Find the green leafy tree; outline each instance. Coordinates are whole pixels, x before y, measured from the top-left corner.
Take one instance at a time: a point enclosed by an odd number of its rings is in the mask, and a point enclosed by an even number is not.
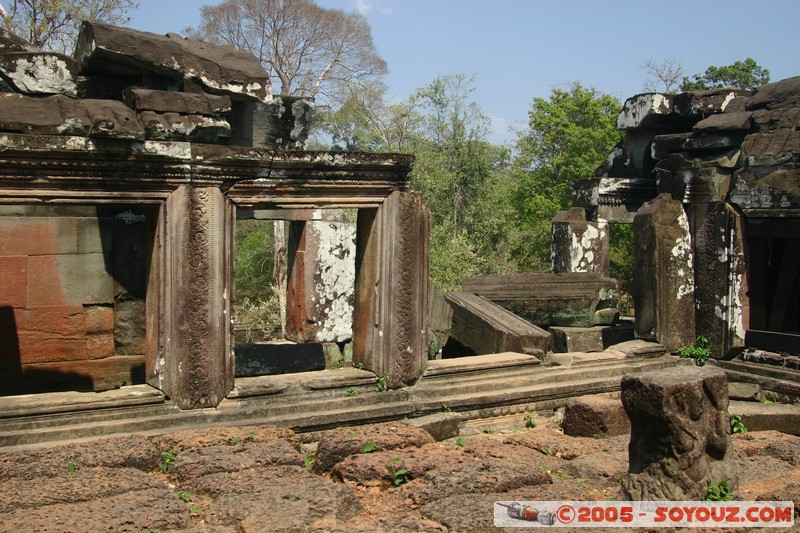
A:
[[[517,153],[511,172],[518,184],[515,196],[516,222],[517,226],[512,237],[512,254],[520,269],[546,272],[550,265],[550,243],[551,221],[555,213],[571,206],[570,182],[594,176],[596,168],[606,159],[608,154],[622,138],[622,133],[616,129],[616,120],[621,104],[617,99],[575,82],[567,90],[553,89],[549,99],[535,98],[529,113],[528,128],[520,132],[516,147]]]
[[[681,86],[681,90],[685,91],[710,89],[715,88],[735,88],[752,90],[770,81],[770,74],[768,70],[757,64],[755,60],[749,57],[742,61],[737,61],[731,65],[719,67],[709,66],[703,74],[695,74],[690,78],[684,77]]]
[[[8,30],[25,39],[32,44],[47,50],[70,54],[73,50],[81,22],[85,20],[96,20],[113,24],[126,24],[129,20],[128,11],[139,7],[134,0],[9,0],[4,3],[7,9],[0,5],[0,12]]]

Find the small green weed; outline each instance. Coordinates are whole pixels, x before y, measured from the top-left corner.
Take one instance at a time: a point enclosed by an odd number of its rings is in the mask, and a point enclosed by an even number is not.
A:
[[[190,515],[192,516],[196,516],[202,513],[203,509],[199,506],[194,506],[189,509]]]
[[[571,479],[572,477],[570,474],[551,469],[546,467],[541,467],[542,471],[556,477],[561,480]]]
[[[412,477],[408,471],[402,467],[402,460],[398,458],[389,458],[390,464],[384,465],[389,475],[389,479],[394,486],[399,486],[409,481]],[[393,463],[399,465],[397,467],[390,463]]]
[[[358,394],[355,388],[351,387],[346,390],[345,395],[349,397],[354,397]]]
[[[679,351],[678,354],[681,357],[694,359],[696,364],[699,366],[703,366],[709,358],[711,353],[707,338],[703,336],[698,336],[694,344],[688,346]]]
[[[161,530],[157,528],[147,528],[139,531],[138,533],[161,533]]]
[[[243,440],[241,439],[235,439],[230,443],[233,445],[241,445],[243,442]]]
[[[438,353],[441,347],[439,339],[435,335],[431,340],[427,348],[427,356],[429,360],[435,360]]]
[[[726,479],[721,481],[718,485],[709,481],[708,484],[706,497],[702,501],[733,501],[733,496],[728,485],[728,480]]]
[[[72,463],[68,463],[67,466],[67,472],[70,473],[74,473],[76,470],[75,465]]]
[[[442,412],[447,413],[452,412],[452,409],[446,404],[443,403],[441,404]]]
[[[747,429],[742,420],[741,415],[733,415],[730,420],[731,430],[732,434],[742,433],[746,433]]]
[[[177,490],[175,493],[179,500],[184,503],[187,503],[191,501],[193,497],[193,494],[189,492],[180,490]]]
[[[167,474],[172,467],[174,463],[176,456],[175,452],[169,451],[165,451],[161,453],[162,459],[160,460],[159,465],[161,472]]]
[[[487,428],[483,430],[483,433],[487,434],[491,434],[495,433],[495,429],[491,428]]]
[[[366,453],[370,453],[374,451],[375,449],[375,444],[372,442],[367,442],[360,448],[359,453],[365,454]]]
[[[464,445],[464,439],[460,437],[456,439],[455,444],[458,446],[463,447]]]
[[[356,368],[360,370],[364,370],[364,364],[360,362],[359,363],[355,363],[354,361],[353,366]]]
[[[777,403],[777,399],[775,395],[769,392],[766,396],[765,400],[762,402],[765,404],[775,404]]]
[[[310,472],[312,472],[314,465],[316,461],[316,453],[312,451],[303,451],[303,457],[304,467]]]
[[[334,369],[338,369],[343,368],[345,360],[344,357],[340,357],[334,362],[333,367]]]
[[[377,377],[376,386],[376,392],[382,392],[388,390],[388,383],[389,373],[384,372]]]
[[[531,414],[527,414],[525,418],[525,427],[528,428],[535,428],[538,426],[537,425]]]

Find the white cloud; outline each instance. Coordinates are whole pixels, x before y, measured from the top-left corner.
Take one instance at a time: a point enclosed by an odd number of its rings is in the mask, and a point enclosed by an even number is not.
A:
[[[365,15],[372,11],[373,7],[373,2],[370,0],[355,0],[355,8],[360,14]]]

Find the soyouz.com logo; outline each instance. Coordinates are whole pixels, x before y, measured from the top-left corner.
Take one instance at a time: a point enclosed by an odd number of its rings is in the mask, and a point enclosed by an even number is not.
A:
[[[794,506],[792,501],[752,502],[653,501],[649,502],[628,501],[497,501],[494,506],[494,526],[499,527],[704,527],[787,527],[794,525]]]

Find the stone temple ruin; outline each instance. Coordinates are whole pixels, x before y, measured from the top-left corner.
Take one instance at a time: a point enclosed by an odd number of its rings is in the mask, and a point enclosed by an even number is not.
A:
[[[291,277],[293,316],[314,313],[307,273],[317,266],[306,245],[304,226],[326,207],[359,209],[352,335],[356,361],[377,374],[389,374],[392,388],[416,381],[425,358],[424,305],[427,301],[428,214],[418,195],[408,191],[411,158],[401,155],[301,152],[314,105],[304,100],[273,96],[268,76],[255,57],[231,48],[87,22],[83,24],[74,58],[40,51],[10,35],[2,35],[2,73],[8,87],[0,96],[0,140],[3,173],[0,197],[0,256],[3,271],[2,336],[3,392],[45,390],[56,385],[99,391],[146,380],[183,409],[217,406],[234,387],[232,320],[233,231],[237,213],[291,220],[296,239]],[[294,326],[295,338],[309,334]]]
[[[462,292],[442,294],[429,283],[429,214],[419,195],[409,190],[412,158],[406,155],[305,151],[313,102],[272,94],[268,76],[256,58],[229,47],[86,22],[73,57],[43,52],[11,35],[0,33],[0,180],[0,395],[82,390],[110,391],[90,398],[71,395],[57,400],[27,396],[5,411],[6,425],[0,419],[0,444],[35,442],[77,433],[27,419],[36,415],[61,413],[64,425],[96,423],[86,434],[259,419],[306,429],[440,412],[443,403],[477,418],[519,412],[584,394],[619,391],[621,376],[681,365],[668,355],[705,335],[716,357],[745,352],[752,359],[791,366],[800,350],[798,123],[800,77],[748,91],[712,90],[673,95],[647,94],[628,99],[617,123],[627,134],[595,177],[574,183],[575,206],[553,220],[552,273],[467,279]],[[234,235],[236,219],[289,220],[286,338],[302,346],[324,343],[326,354],[310,366],[285,360],[280,371],[249,363],[254,346],[234,346]],[[633,224],[636,240],[635,323],[619,322],[614,280],[608,276],[609,223]],[[352,351],[352,367],[336,369],[327,350]],[[356,227],[332,213],[334,209],[357,209]],[[727,373],[748,372],[740,363],[728,362]],[[272,376],[288,369],[318,371]]]

